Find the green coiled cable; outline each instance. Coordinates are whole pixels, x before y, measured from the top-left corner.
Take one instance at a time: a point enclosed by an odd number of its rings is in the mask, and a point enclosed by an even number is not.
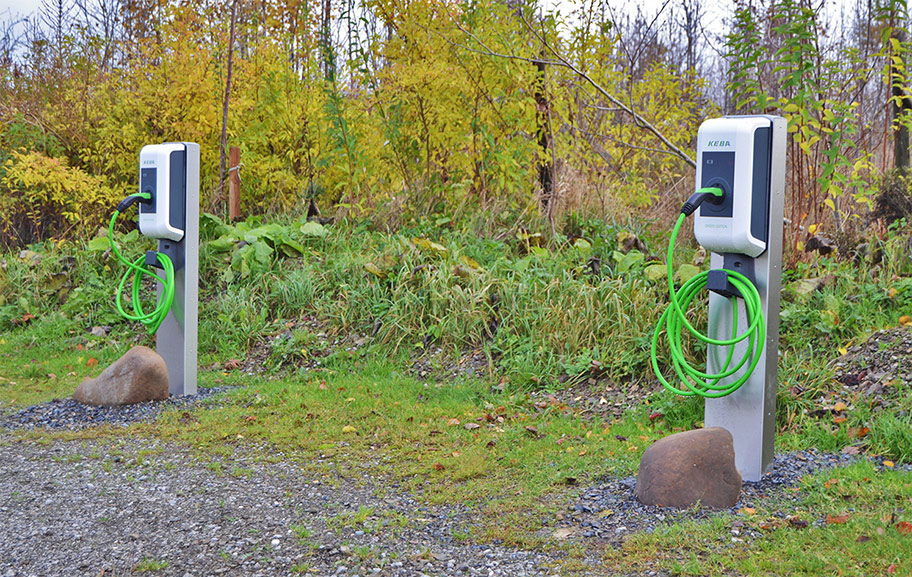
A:
[[[160,252],[156,253],[157,259],[163,269],[164,279],[151,269],[142,266],[145,262],[144,256],[132,262],[125,259],[114,243],[114,224],[121,211],[115,210],[109,224],[109,240],[111,249],[118,259],[128,267],[120,282],[115,295],[115,304],[118,311],[124,318],[141,323],[154,335],[170,311],[174,296],[174,266],[172,260],[166,255]],[[140,291],[144,275],[152,277],[161,283],[163,288],[161,297],[152,311],[147,313],[143,310],[140,297]],[[122,301],[122,292],[132,272],[132,278],[131,303],[133,314],[127,313],[124,309]],[[151,195],[147,193],[130,194],[128,198],[150,199]]]
[[[709,271],[703,271],[685,282],[679,291],[675,291],[673,279],[673,251],[677,236],[687,214],[680,214],[672,233],[667,253],[667,276],[670,300],[655,329],[651,347],[651,361],[654,373],[667,390],[680,395],[716,398],[728,395],[740,388],[749,378],[758,364],[765,341],[766,328],[763,319],[760,295],[755,285],[741,273],[726,270],[730,282],[743,296],[748,323],[747,329],[738,335],[738,306],[736,298],[730,298],[732,309],[732,337],[728,339],[713,339],[694,328],[686,318],[686,311],[695,297],[705,288]],[[686,360],[683,350],[683,337],[685,329],[697,339],[709,345],[728,347],[727,357],[719,373],[710,373],[699,370]],[[666,332],[673,367],[680,381],[678,386],[672,385],[660,372],[657,357],[658,343],[663,327]],[[738,363],[732,366],[735,344],[748,339],[747,349]],[[750,363],[747,371],[740,377],[729,383],[721,382],[739,372],[749,359]]]

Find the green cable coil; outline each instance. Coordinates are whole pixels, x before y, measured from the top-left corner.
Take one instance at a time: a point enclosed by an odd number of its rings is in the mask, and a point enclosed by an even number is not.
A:
[[[667,390],[680,395],[716,398],[728,395],[740,388],[751,376],[760,359],[766,336],[765,324],[763,320],[761,298],[755,285],[744,275],[734,271],[726,270],[730,282],[743,296],[748,323],[747,329],[738,335],[738,299],[730,297],[732,322],[731,339],[714,339],[694,328],[686,317],[686,312],[696,295],[706,287],[708,271],[704,271],[691,278],[676,293],[673,278],[673,251],[677,236],[687,215],[681,213],[672,232],[667,253],[667,276],[670,300],[655,329],[651,346],[651,361],[654,373]],[[709,345],[728,347],[727,357],[719,373],[710,373],[699,370],[686,360],[683,350],[683,338],[685,329],[697,339]],[[665,329],[673,367],[680,381],[678,386],[671,384],[662,374],[659,368],[657,354],[660,335],[663,328]],[[748,339],[747,349],[738,363],[732,366],[735,345]],[[722,383],[726,379],[734,375],[747,363],[751,359],[747,372],[730,383]]]
[[[170,311],[174,296],[174,266],[172,260],[166,255],[160,252],[156,253],[157,258],[162,267],[164,279],[151,269],[142,266],[145,262],[144,255],[133,262],[126,260],[118,249],[114,242],[114,224],[121,211],[115,210],[109,224],[109,240],[111,249],[118,259],[128,267],[120,282],[115,295],[115,304],[118,311],[125,319],[141,322],[153,336]],[[144,275],[152,277],[161,283],[163,288],[161,297],[152,311],[146,313],[142,307],[140,296],[142,281]],[[128,313],[124,309],[122,301],[122,292],[132,272],[131,303],[133,314]],[[129,196],[148,200],[152,196],[147,193],[136,193]]]

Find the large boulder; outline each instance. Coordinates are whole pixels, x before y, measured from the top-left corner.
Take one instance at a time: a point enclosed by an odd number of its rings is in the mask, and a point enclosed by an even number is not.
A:
[[[691,506],[697,503],[713,508],[728,508],[734,506],[739,499],[742,479],[736,467],[732,436],[727,430],[719,427],[713,427],[674,434],[657,441],[645,451],[640,462],[635,492],[639,501],[645,504],[682,508]]]
[[[138,403],[147,401],[168,399],[169,393],[169,382],[166,363],[160,355],[150,348],[143,346],[135,346],[107,368],[96,379],[87,379],[79,385],[72,396],[76,401],[91,405],[115,406]]]

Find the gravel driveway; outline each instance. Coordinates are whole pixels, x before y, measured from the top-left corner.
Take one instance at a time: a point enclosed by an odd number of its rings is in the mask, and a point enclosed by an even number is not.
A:
[[[559,574],[560,554],[524,551],[493,545],[476,545],[463,538],[468,512],[454,507],[426,507],[395,486],[365,475],[355,481],[340,478],[331,462],[317,476],[277,453],[275,463],[265,463],[253,455],[205,462],[175,447],[152,440],[56,442],[49,445],[14,439],[0,431],[0,577],[75,575],[173,575],[178,577],[220,575],[492,575],[514,576]]]

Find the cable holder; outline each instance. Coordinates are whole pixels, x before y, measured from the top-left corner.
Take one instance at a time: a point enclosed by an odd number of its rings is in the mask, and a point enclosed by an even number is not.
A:
[[[746,277],[756,287],[757,282],[754,263],[755,259],[742,254],[732,253],[723,253],[723,268],[710,270],[707,275],[706,284],[706,289],[727,298],[737,297],[742,299],[746,298],[737,287],[730,280],[730,271],[739,273]]]

